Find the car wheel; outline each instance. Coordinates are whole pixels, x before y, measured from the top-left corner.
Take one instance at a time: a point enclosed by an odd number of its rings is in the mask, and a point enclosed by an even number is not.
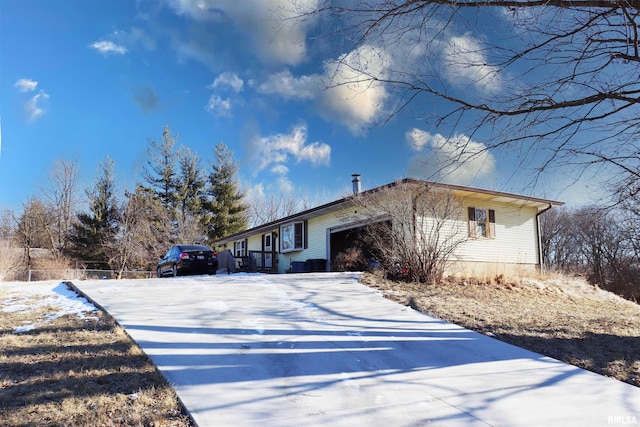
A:
[[[160,268],[158,266],[157,271],[157,276],[158,278],[162,278],[162,273]]]
[[[178,272],[177,267],[174,263],[172,271],[173,277],[177,277],[178,276]]]

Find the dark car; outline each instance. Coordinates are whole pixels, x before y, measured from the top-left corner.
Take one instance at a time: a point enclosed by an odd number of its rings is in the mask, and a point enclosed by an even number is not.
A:
[[[169,249],[163,258],[157,264],[157,277],[171,276],[175,277],[180,275],[195,274],[215,274],[218,267],[218,262],[216,254],[208,247],[203,245],[176,245]]]

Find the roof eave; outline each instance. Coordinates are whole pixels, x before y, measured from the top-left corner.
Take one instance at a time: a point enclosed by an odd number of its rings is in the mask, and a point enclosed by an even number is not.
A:
[[[457,194],[462,193],[463,197],[480,194],[487,196],[487,200],[496,202],[513,203],[523,206],[535,207],[540,211],[552,206],[563,206],[564,202],[503,192],[463,186],[452,184],[448,184],[410,178],[405,179],[391,183],[365,191],[360,194],[366,194],[375,192],[385,188],[389,188],[403,183],[424,184],[431,186],[450,190]],[[215,244],[221,244],[242,239],[258,233],[279,228],[282,225],[295,221],[302,221],[323,214],[342,209],[345,207],[355,198],[351,195],[332,202],[267,223],[252,228],[232,235],[226,236],[213,242]]]

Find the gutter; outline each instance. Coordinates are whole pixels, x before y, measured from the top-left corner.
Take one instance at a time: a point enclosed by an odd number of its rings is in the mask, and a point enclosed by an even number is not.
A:
[[[541,230],[539,218],[540,216],[549,210],[553,208],[553,204],[549,202],[549,206],[542,210],[536,213],[536,222],[538,242],[538,260],[540,268],[540,273],[543,274],[544,270],[543,258],[542,247]]]

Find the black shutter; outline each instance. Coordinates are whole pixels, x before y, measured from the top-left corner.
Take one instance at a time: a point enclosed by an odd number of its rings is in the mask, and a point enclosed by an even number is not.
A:
[[[488,237],[493,238],[495,238],[495,211],[489,208],[488,213],[489,218],[488,231]]]
[[[476,224],[475,211],[475,207],[468,207],[468,218],[469,236],[472,237],[476,237]]]
[[[298,222],[294,224],[294,248],[297,249],[302,249],[304,246],[303,223],[299,222]]]

